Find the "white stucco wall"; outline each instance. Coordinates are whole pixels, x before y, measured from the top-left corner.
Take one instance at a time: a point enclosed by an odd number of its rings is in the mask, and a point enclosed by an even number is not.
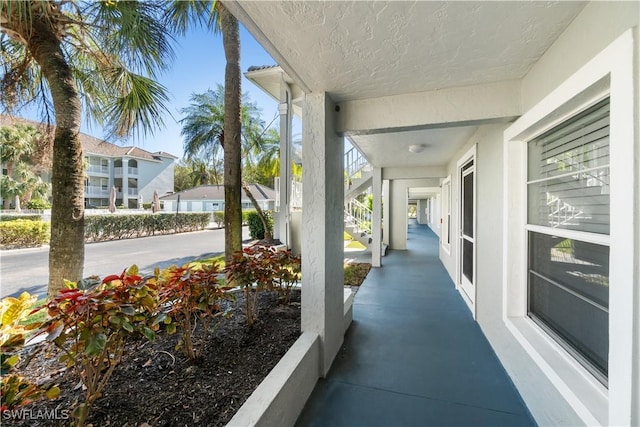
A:
[[[395,179],[390,181],[389,189],[390,209],[389,215],[390,217],[389,221],[390,225],[389,244],[391,249],[406,250],[408,215],[408,189],[412,187],[435,187],[439,186],[440,178],[428,178],[426,179]]]
[[[638,25],[640,18],[640,3],[636,1],[597,1],[590,2],[522,80],[521,91],[522,112],[525,112],[538,102],[572,74],[585,64],[626,30]],[[636,54],[638,50],[636,45]]]
[[[428,199],[420,199],[422,200],[417,200],[416,207],[417,212],[417,216],[416,221],[417,219],[418,224],[426,224],[428,223],[427,219],[427,215],[426,211],[428,203]]]
[[[136,159],[138,163],[138,195],[142,195],[145,203],[150,203],[153,199],[153,195],[154,191],[158,191],[159,197],[174,191],[174,174],[175,160],[171,158],[162,158],[162,162],[153,162],[140,159]]]

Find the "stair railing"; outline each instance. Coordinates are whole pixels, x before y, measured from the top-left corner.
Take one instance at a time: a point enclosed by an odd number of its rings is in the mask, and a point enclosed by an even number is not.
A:
[[[345,203],[345,219],[354,223],[359,231],[364,232],[368,234],[372,234],[372,211],[365,205],[355,199],[351,199]]]
[[[345,154],[345,183],[348,188],[350,180],[353,178],[366,166],[369,164],[366,159],[355,147],[348,150]]]

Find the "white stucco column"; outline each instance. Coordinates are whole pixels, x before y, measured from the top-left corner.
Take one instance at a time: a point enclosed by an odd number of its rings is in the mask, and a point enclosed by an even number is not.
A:
[[[373,200],[372,223],[372,267],[381,267],[382,226],[382,169],[378,167],[373,168],[372,184]]]
[[[325,376],[328,372],[332,362],[342,343],[344,330],[343,321],[344,294],[343,285],[344,276],[343,211],[344,196],[343,171],[344,139],[335,134],[334,104],[325,93],[313,93],[305,97],[303,109],[303,155],[304,161],[303,176],[302,247],[302,312],[301,327],[303,332],[315,332],[321,337],[320,375]]]
[[[390,195],[389,200],[391,212],[390,233],[390,248],[398,250],[406,250],[407,246],[408,208],[408,188],[402,180],[393,180],[390,184]]]
[[[382,240],[384,244],[389,245],[390,243],[390,229],[391,225],[390,218],[390,203],[391,205],[389,186],[390,188],[390,180],[383,180],[382,185],[382,197],[383,201],[382,210],[382,221],[383,227]]]
[[[291,89],[288,83],[285,82],[281,75],[279,112],[280,116],[280,169],[279,192],[279,211],[277,215],[277,225],[274,231],[274,237],[282,242],[291,248],[290,229],[289,225],[290,221],[291,176],[292,150],[292,100]]]
[[[122,205],[126,208],[128,208],[128,171],[129,159],[123,157],[122,162]]]

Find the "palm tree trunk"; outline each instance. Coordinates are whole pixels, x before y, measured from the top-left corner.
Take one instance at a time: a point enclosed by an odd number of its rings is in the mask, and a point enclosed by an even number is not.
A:
[[[269,241],[273,241],[273,234],[270,228],[266,217],[262,209],[253,195],[248,184],[244,183],[243,182],[242,187],[252,203],[263,225],[264,233],[264,240]]]
[[[34,32],[28,40],[29,48],[40,67],[50,87],[55,111],[56,123],[53,148],[51,232],[49,259],[49,278],[48,289],[49,297],[64,287],[64,279],[76,281],[82,278],[84,259],[84,182],[82,161],[83,155],[79,135],[81,116],[81,105],[79,96],[71,70],[64,56],[58,39],[46,22],[34,22]]]
[[[217,2],[226,61],[225,75],[224,152],[225,221],[225,258],[229,263],[234,253],[242,249],[242,223],[241,200],[241,118],[240,105],[241,95],[240,50],[239,27],[236,19],[221,2]]]

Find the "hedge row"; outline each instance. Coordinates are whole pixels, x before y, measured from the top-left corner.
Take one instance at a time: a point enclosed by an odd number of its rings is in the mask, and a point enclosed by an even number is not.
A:
[[[214,211],[212,215],[212,219],[216,224],[219,228],[225,227],[224,226],[225,215],[224,211]],[[242,210],[242,225],[248,225],[250,215],[257,213],[255,210]]]
[[[45,222],[25,219],[18,219],[10,221],[0,221],[0,248],[5,249],[17,248],[34,247],[40,246],[48,242],[50,237],[49,228],[49,224]]]
[[[163,234],[168,234],[200,230],[204,229],[209,223],[210,213],[180,213],[176,214],[146,214],[124,215],[103,215],[89,216],[85,218],[85,240],[92,242],[132,238]]]
[[[19,220],[41,221],[42,219],[42,215],[38,214],[12,214],[8,215],[4,215],[0,216],[0,222],[7,222]]]

